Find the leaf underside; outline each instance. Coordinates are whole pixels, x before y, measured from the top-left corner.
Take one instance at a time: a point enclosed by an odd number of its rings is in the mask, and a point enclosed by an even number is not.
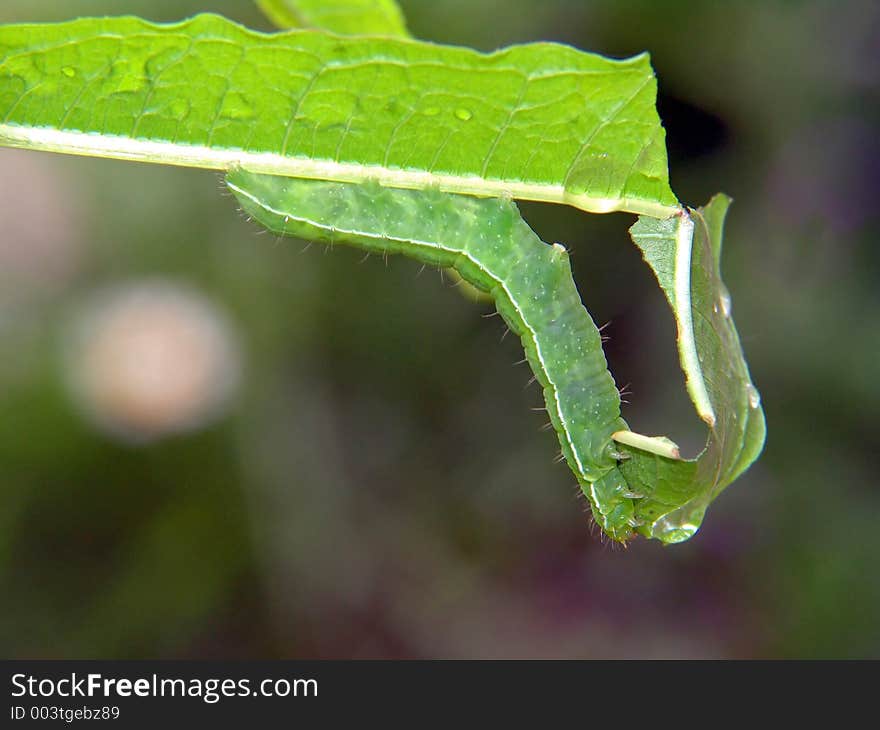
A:
[[[643,523],[638,530],[644,534],[668,542],[677,542],[691,537],[700,526],[707,507],[722,490],[756,460],[762,450],[765,436],[765,421],[758,391],[752,382],[732,316],[731,297],[720,276],[723,223],[731,200],[726,195],[718,194],[704,207],[691,212],[694,225],[687,291],[676,287],[676,256],[679,246],[686,244],[677,235],[685,217],[658,220],[642,217],[631,229],[631,236],[655,274],[679,323],[678,344],[689,392],[694,400],[694,381],[702,380],[711,411],[702,413],[710,431],[705,449],[694,461],[674,460],[644,451],[622,447],[631,458],[622,463],[621,469],[632,491],[644,496],[636,501],[636,518]],[[697,358],[696,363],[686,358],[684,343],[692,338]],[[682,331],[682,321],[692,321],[692,332]],[[691,317],[680,317],[683,308],[690,308]]]

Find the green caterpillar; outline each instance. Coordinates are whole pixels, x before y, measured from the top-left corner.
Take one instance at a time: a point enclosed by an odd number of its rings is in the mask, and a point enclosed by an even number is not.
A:
[[[582,303],[573,279],[565,247],[545,244],[523,220],[512,200],[447,194],[436,190],[418,191],[386,188],[374,182],[361,185],[269,176],[237,170],[228,174],[227,183],[247,214],[275,233],[333,244],[343,243],[381,254],[399,253],[430,265],[452,269],[473,286],[491,296],[499,313],[522,341],[528,362],[543,390],[544,399],[563,454],[590,503],[595,520],[610,538],[626,542],[636,526],[634,499],[619,468],[620,455],[611,435],[629,430],[620,415],[620,396],[604,357],[600,333]]]

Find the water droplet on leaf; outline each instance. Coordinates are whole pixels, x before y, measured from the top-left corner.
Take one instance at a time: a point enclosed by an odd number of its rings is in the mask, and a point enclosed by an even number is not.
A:
[[[761,401],[761,397],[759,391],[755,387],[755,386],[750,383],[746,387],[746,391],[751,408],[759,408]]]
[[[64,66],[61,70],[64,75],[69,78],[75,77],[77,73],[75,68],[68,66]]]
[[[462,121],[469,121],[473,115],[471,111],[464,108],[460,107],[455,110],[454,114],[456,118]]]
[[[732,309],[732,302],[730,294],[725,285],[721,284],[720,289],[719,301],[722,313],[726,317],[730,317]]]

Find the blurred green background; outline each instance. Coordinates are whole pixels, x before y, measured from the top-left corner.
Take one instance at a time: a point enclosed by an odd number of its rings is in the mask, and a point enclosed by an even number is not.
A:
[[[491,49],[517,41],[556,40],[619,57],[649,49],[659,78],[674,190],[695,206],[720,189],[733,195],[723,262],[737,323],[766,410],[769,436],[764,457],[717,501],[694,540],[668,548],[641,540],[620,551],[591,536],[582,499],[539,414],[540,394],[499,320],[458,294],[439,274],[402,259],[388,260],[258,235],[209,172],[0,150],[0,649],[5,657],[197,658],[504,657],[867,657],[880,655],[880,549],[878,471],[880,464],[880,258],[877,234],[880,187],[879,5],[872,2],[702,2],[646,0],[402,0],[411,30],[420,38]],[[626,235],[631,216],[590,216],[560,207],[526,204],[523,213],[545,239],[568,244],[583,298],[599,324],[610,321],[608,356],[618,383],[631,383],[624,415],[637,431],[669,433],[693,450],[703,438],[678,372],[672,319],[658,289]],[[246,0],[4,0],[0,22],[64,20],[79,15],[131,13],[169,22],[208,9],[255,27],[269,27]]]

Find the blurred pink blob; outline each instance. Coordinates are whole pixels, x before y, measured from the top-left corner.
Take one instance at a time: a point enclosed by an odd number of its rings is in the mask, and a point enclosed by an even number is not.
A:
[[[149,442],[161,437],[201,429],[220,417],[237,389],[240,375],[240,354],[234,331],[225,316],[204,296],[180,284],[158,279],[137,281],[98,293],[76,314],[68,335],[65,363],[67,379],[75,399],[85,415],[103,431],[116,438],[135,443]]]

